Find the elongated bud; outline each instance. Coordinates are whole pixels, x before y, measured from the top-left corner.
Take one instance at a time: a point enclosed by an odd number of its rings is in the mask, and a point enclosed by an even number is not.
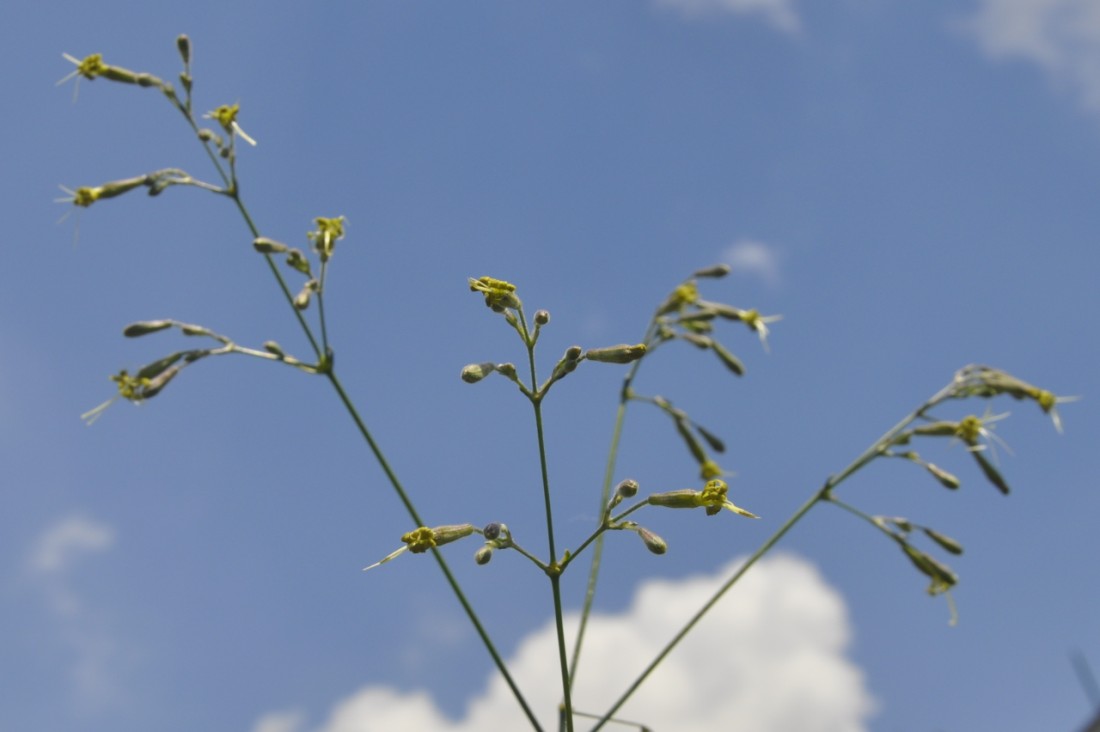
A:
[[[944,486],[952,490],[960,488],[960,482],[958,478],[952,474],[935,465],[927,462],[924,467]]]
[[[266,237],[258,237],[253,241],[253,245],[256,251],[267,254],[274,254],[287,252],[289,248],[287,245]]]
[[[173,321],[169,320],[139,321],[129,325],[123,330],[123,335],[130,338],[142,336],[169,328],[173,325]]]
[[[1007,483],[996,468],[978,451],[971,451],[970,454],[974,457],[986,478],[992,484],[1005,495],[1009,495],[1010,489]]]
[[[701,269],[693,273],[693,277],[700,278],[720,278],[725,276],[732,270],[728,264],[720,263],[707,268]]]
[[[486,545],[480,547],[475,554],[475,562],[479,565],[486,565],[491,561],[493,552],[493,547]]]
[[[177,365],[168,368],[163,371],[157,376],[153,378],[147,383],[142,391],[142,397],[147,399],[156,396],[179,372],[181,367]]]
[[[726,367],[737,376],[742,376],[745,371],[742,362],[717,341],[712,341],[711,350],[715,353]]]
[[[191,51],[191,46],[189,37],[185,34],[180,34],[176,40],[177,48],[184,64],[186,65],[190,63]]]
[[[490,362],[476,364],[469,364],[462,369],[461,376],[462,380],[468,383],[476,383],[483,379],[497,369],[496,365]]]
[[[135,375],[136,379],[151,379],[155,378],[179,361],[185,354],[185,352],[177,352],[142,367]]]
[[[567,361],[577,361],[581,357],[583,350],[580,346],[574,345],[566,350],[563,358]]]
[[[691,489],[681,489],[679,490],[649,495],[646,502],[650,505],[673,508],[695,508],[699,506],[699,491]]]
[[[636,530],[649,552],[659,555],[665,554],[668,548],[667,543],[660,536],[645,528],[639,526]]]
[[[630,363],[643,357],[647,353],[645,344],[630,345],[626,344],[621,344],[615,346],[591,349],[586,352],[585,357],[589,360],[598,362],[622,364]]]
[[[943,436],[954,437],[960,426],[960,422],[940,421],[919,425],[912,430],[912,434],[923,436]]]
[[[534,318],[536,325],[542,326],[547,325],[550,321],[550,314],[547,310],[541,309],[536,312]]]
[[[710,337],[693,333],[682,333],[679,337],[701,349],[708,349],[712,347],[714,342]]]
[[[952,538],[928,528],[922,528],[923,532],[933,541],[946,551],[952,554],[959,555],[963,554],[963,548],[961,544]]]
[[[498,364],[496,367],[497,372],[503,376],[514,381],[518,378],[516,367],[513,363],[508,362],[506,363]]]
[[[625,479],[619,483],[616,489],[616,494],[624,498],[630,498],[636,495],[639,489],[639,485],[637,481],[632,479]]]
[[[300,311],[308,308],[310,301],[310,297],[312,293],[312,289],[307,284],[295,297],[293,301],[294,307]]]

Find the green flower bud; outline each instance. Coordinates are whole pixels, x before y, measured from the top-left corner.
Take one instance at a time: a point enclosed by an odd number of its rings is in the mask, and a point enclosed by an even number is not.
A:
[[[516,368],[514,364],[509,362],[496,365],[496,371],[510,380],[516,380],[518,377]]]
[[[960,543],[952,538],[928,528],[922,528],[923,532],[933,541],[946,551],[952,554],[959,555],[963,554],[963,548]]]
[[[480,547],[475,554],[475,562],[479,565],[486,565],[492,560],[493,547],[485,545]]]
[[[961,486],[958,478],[952,474],[935,465],[927,462],[924,467],[944,486],[950,489],[957,489]]]
[[[185,354],[185,352],[177,352],[142,367],[134,377],[138,379],[152,379],[157,377],[180,360]]]
[[[737,376],[742,376],[745,370],[741,361],[716,341],[712,341],[711,349],[719,358],[726,367]]]
[[[253,241],[253,245],[256,251],[267,254],[274,254],[286,252],[290,249],[288,246],[272,239],[265,237],[258,237]]]
[[[598,362],[622,364],[630,363],[643,357],[647,350],[645,344],[630,345],[626,344],[621,344],[615,346],[591,349],[586,352],[585,357],[589,360]]]
[[[666,542],[661,537],[647,529],[639,526],[636,530],[639,536],[642,540],[648,550],[654,554],[661,555],[667,552],[668,547]]]
[[[547,310],[541,309],[536,312],[534,316],[534,320],[537,325],[542,326],[547,325],[550,321],[550,315]]]
[[[616,494],[624,498],[630,498],[636,495],[639,489],[639,485],[637,481],[632,479],[625,479],[619,483],[616,489]]]
[[[468,383],[476,383],[492,373],[497,368],[496,365],[490,362],[476,364],[469,364],[462,369],[461,376],[462,380]]]
[[[992,484],[1005,495],[1009,494],[1010,490],[1009,486],[996,468],[977,450],[971,450],[970,453],[976,461],[987,479]]]
[[[173,321],[169,320],[155,320],[153,321],[141,321],[129,325],[123,330],[123,335],[130,338],[142,336],[169,328],[173,325]]]
[[[185,65],[190,63],[191,47],[189,38],[185,33],[178,36],[176,41],[178,50],[182,60]]]
[[[704,269],[697,270],[693,275],[693,277],[704,278],[720,278],[725,276],[732,270],[728,264],[720,263]]]
[[[566,350],[563,358],[567,361],[577,361],[581,357],[583,350],[580,346],[574,345]]]
[[[308,308],[310,301],[310,297],[312,293],[312,289],[307,284],[295,297],[293,301],[294,307],[301,311]]]
[[[285,353],[281,347],[277,342],[269,340],[263,343],[263,348],[268,352],[280,358],[285,358]]]
[[[695,508],[701,505],[699,498],[701,492],[691,489],[681,489],[679,490],[649,495],[646,502],[650,505],[672,508]]]

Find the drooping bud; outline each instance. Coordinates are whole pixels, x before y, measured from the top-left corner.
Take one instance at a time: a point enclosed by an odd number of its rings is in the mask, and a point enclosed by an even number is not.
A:
[[[490,362],[476,364],[469,364],[462,369],[461,376],[462,380],[468,383],[477,383],[497,369],[496,365]]]
[[[667,543],[659,536],[646,528],[639,526],[636,531],[648,550],[652,553],[659,555],[665,554],[668,548]]]
[[[1010,489],[1007,483],[996,468],[978,451],[972,450],[970,453],[976,461],[987,479],[992,484],[1005,495],[1009,495]]]
[[[742,376],[745,371],[742,362],[717,341],[712,341],[711,350],[715,353],[726,367],[737,376]]]
[[[952,490],[960,488],[960,481],[956,476],[931,463],[925,463],[925,468],[944,486]]]
[[[474,556],[475,562],[479,565],[486,565],[491,561],[493,552],[493,547],[486,545],[484,545],[478,549]]]
[[[497,372],[509,379],[515,381],[518,377],[515,365],[513,363],[507,362],[508,363],[497,364],[496,367]]]
[[[143,367],[135,374],[135,378],[140,379],[152,379],[157,377],[180,360],[186,353],[181,351],[169,355]]]
[[[294,307],[300,311],[308,308],[312,291],[308,284],[295,296],[293,303]]]
[[[497,522],[491,522],[484,527],[482,534],[487,540],[494,541],[500,538],[502,534],[506,531],[506,527],[504,524]]]
[[[312,274],[309,262],[304,253],[300,249],[294,248],[288,251],[286,262],[288,266],[308,276]]]
[[[622,364],[630,363],[644,357],[647,349],[644,343],[634,345],[624,344],[609,347],[590,349],[584,354],[588,360],[599,362]]]
[[[938,545],[946,551],[952,554],[959,555],[963,554],[963,548],[961,544],[954,539],[928,528],[922,528],[923,532]]]

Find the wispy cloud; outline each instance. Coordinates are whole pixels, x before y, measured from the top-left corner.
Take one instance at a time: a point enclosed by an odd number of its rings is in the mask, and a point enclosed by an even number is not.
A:
[[[732,275],[745,274],[757,277],[769,286],[775,286],[779,284],[781,277],[780,267],[782,258],[780,251],[775,247],[756,240],[742,239],[729,246],[723,253],[721,260],[730,265]]]
[[[679,12],[685,17],[693,19],[718,16],[725,14],[760,15],[766,22],[782,32],[794,34],[801,30],[801,21],[794,9],[791,0],[654,0],[654,4],[658,7],[668,8]]]
[[[1046,70],[1058,85],[1072,88],[1087,108],[1100,114],[1100,3],[1095,0],[979,0],[980,6],[975,14],[963,22],[963,28],[975,37],[990,58],[1020,58],[1033,62]]]
[[[81,559],[109,550],[115,542],[115,531],[107,524],[81,516],[70,516],[58,520],[43,530],[33,543],[26,562],[26,569],[41,589],[57,639],[68,648],[71,654],[67,671],[77,702],[82,706],[100,707],[117,699],[119,694],[114,669],[120,650],[117,643],[88,608],[74,586],[70,572]]]
[[[253,732],[298,732],[303,729],[304,715],[298,709],[267,714],[258,721],[253,728]]]
[[[80,516],[72,516],[58,521],[43,532],[36,542],[28,564],[31,571],[41,574],[55,574],[65,571],[77,560],[87,554],[105,551],[110,548],[114,541],[114,532],[109,526]]]
[[[778,556],[759,564],[668,658],[621,711],[622,718],[642,721],[653,728],[686,732],[711,732],[718,729],[765,729],[775,732],[861,731],[873,705],[861,672],[845,655],[850,633],[844,602],[808,562],[791,556]],[[641,585],[628,609],[618,614],[595,616],[590,623],[584,663],[578,676],[576,708],[598,712],[607,706],[735,567],[736,561],[715,574],[676,580],[652,580]],[[526,722],[503,682],[493,675],[482,694],[471,701],[462,720],[449,720],[425,691],[406,692],[385,686],[367,686],[337,704],[317,732],[385,732],[403,729],[428,729],[438,732],[480,732],[487,729],[525,729]],[[557,656],[553,623],[548,623],[522,641],[508,663],[534,710],[551,715],[558,705],[560,678],[555,664],[546,661]],[[295,720],[296,727],[255,728],[255,732],[298,732],[306,728]],[[566,629],[572,634],[577,618],[569,616]],[[556,722],[545,718],[546,729],[556,728]]]

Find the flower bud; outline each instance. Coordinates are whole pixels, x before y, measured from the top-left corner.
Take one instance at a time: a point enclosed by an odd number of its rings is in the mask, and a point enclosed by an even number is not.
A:
[[[923,532],[938,545],[946,551],[952,554],[959,555],[963,554],[963,548],[960,543],[952,538],[928,528],[922,528]]]
[[[126,337],[138,337],[163,330],[172,326],[173,321],[169,320],[156,320],[154,321],[141,321],[129,325],[124,329],[123,334]]]
[[[645,344],[630,345],[626,344],[621,344],[615,346],[591,349],[586,352],[585,357],[589,360],[598,362],[622,364],[630,363],[643,357],[647,353]]]
[[[648,550],[654,554],[661,555],[667,552],[667,543],[661,537],[645,528],[639,526],[636,530],[639,536],[642,540]]]
[[[492,373],[497,368],[496,365],[490,362],[476,364],[469,364],[462,369],[461,376],[462,380],[468,383],[476,383]]]
[[[547,325],[550,321],[550,315],[547,310],[541,309],[536,312],[534,316],[534,320],[536,324],[540,326]]]
[[[268,352],[280,358],[285,358],[285,353],[279,344],[274,341],[270,340],[263,343],[263,348]]]
[[[728,264],[720,263],[704,269],[697,270],[693,275],[693,277],[702,278],[720,278],[725,276],[731,271],[731,267]]]
[[[570,347],[565,351],[564,360],[569,361],[577,361],[581,357],[583,350],[580,346],[575,345]]]
[[[682,489],[674,491],[653,494],[648,497],[647,502],[650,505],[674,508],[695,508],[699,506],[699,491],[691,489]]]
[[[927,462],[924,467],[944,486],[952,490],[960,488],[960,482],[958,478],[952,474],[935,465]]]
[[[312,291],[310,287],[306,286],[296,295],[293,301],[294,307],[300,311],[308,308]]]
[[[177,37],[176,44],[182,60],[185,65],[190,63],[191,47],[189,38],[186,34],[182,34]]]
[[[514,364],[509,362],[496,365],[496,371],[510,380],[514,380],[518,378],[516,368]]]
[[[493,550],[492,546],[484,545],[478,549],[474,556],[475,562],[479,565],[486,565],[491,561]]]
[[[737,376],[742,376],[745,370],[742,362],[717,341],[713,341],[711,345],[711,349],[719,358],[726,367]]]
[[[616,489],[616,493],[623,498],[630,498],[636,495],[639,489],[639,485],[637,481],[632,479],[625,479],[619,483]]]
[[[256,251],[267,254],[274,254],[287,252],[290,248],[286,245],[266,237],[258,237],[253,241],[253,245]]]
[[[492,522],[487,524],[482,531],[484,538],[491,541],[494,541],[498,539],[506,528],[504,524],[497,522]]]

